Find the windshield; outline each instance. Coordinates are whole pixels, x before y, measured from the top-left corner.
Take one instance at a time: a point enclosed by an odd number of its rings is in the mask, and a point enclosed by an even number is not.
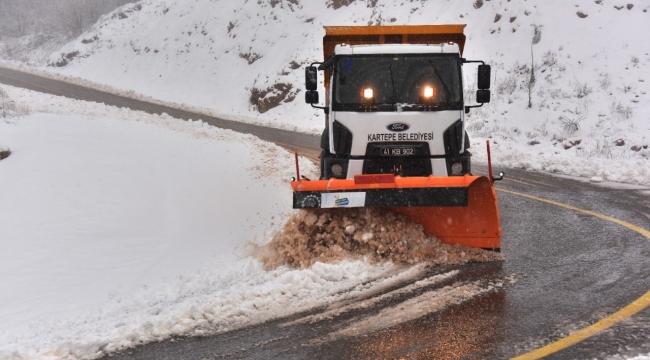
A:
[[[411,54],[383,55],[342,56],[337,58],[334,71],[334,96],[333,111],[384,111],[407,110],[421,111],[426,110],[462,110],[462,98],[460,68],[460,57],[456,54]]]

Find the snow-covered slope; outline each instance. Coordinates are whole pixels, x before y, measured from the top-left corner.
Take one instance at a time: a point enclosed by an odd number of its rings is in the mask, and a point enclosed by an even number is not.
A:
[[[492,104],[472,111],[468,128],[478,160],[482,158],[483,139],[492,138],[495,146],[495,160],[501,164],[608,180],[650,184],[650,76],[650,45],[646,35],[650,29],[650,3],[638,0],[565,1],[561,0],[530,1],[482,0],[470,1],[306,0],[269,0],[236,2],[225,0],[145,0],[126,6],[103,18],[93,29],[52,56],[49,63],[58,71],[164,100],[213,109],[227,117],[316,133],[322,128],[323,115],[303,103],[303,68],[307,63],[321,59],[322,25],[466,23],[467,42],[464,57],[489,61],[493,67]],[[533,59],[536,81],[531,93],[531,109],[527,91]],[[474,68],[469,68],[466,74],[466,88],[471,94],[475,78]],[[540,37],[532,44],[536,31]]]

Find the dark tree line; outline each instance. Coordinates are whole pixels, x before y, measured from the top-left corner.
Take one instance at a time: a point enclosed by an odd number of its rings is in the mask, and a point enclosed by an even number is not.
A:
[[[17,37],[34,34],[44,34],[65,36],[69,38],[76,37],[95,23],[103,15],[123,5],[137,1],[135,0],[0,0],[0,37],[4,36]]]

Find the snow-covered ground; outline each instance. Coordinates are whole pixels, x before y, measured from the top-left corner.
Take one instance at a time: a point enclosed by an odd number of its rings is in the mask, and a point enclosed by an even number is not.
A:
[[[264,245],[289,217],[291,193],[288,181],[295,169],[291,152],[253,137],[207,126],[201,121],[189,122],[2,86],[14,102],[29,105],[33,114],[0,119],[0,147],[12,149],[9,157],[0,161],[0,350],[0,359],[60,359],[93,358],[133,345],[181,334],[188,335],[225,331],[301,311],[373,294],[397,283],[423,276],[426,265],[400,266],[387,262],[372,265],[362,260],[345,260],[330,264],[317,262],[307,269],[294,269],[282,266],[268,270],[252,253]],[[428,312],[468,299],[500,285],[471,284],[475,292],[463,291],[464,296],[441,299]],[[301,160],[302,172],[311,177],[317,169],[308,160]],[[447,256],[465,256],[462,249],[455,255],[442,248],[437,263],[446,262]],[[455,271],[440,278],[455,277]],[[432,277],[424,285],[438,281]]]

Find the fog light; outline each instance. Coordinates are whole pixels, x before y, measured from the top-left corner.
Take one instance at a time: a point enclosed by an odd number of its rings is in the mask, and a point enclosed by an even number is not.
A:
[[[451,168],[452,174],[457,175],[461,174],[463,167],[461,163],[454,163]]]
[[[343,171],[343,167],[339,164],[333,164],[331,168],[332,173],[336,176],[339,177],[341,176]]]
[[[369,100],[373,99],[374,95],[374,92],[372,88],[365,88],[363,91],[363,95],[364,99]]]

